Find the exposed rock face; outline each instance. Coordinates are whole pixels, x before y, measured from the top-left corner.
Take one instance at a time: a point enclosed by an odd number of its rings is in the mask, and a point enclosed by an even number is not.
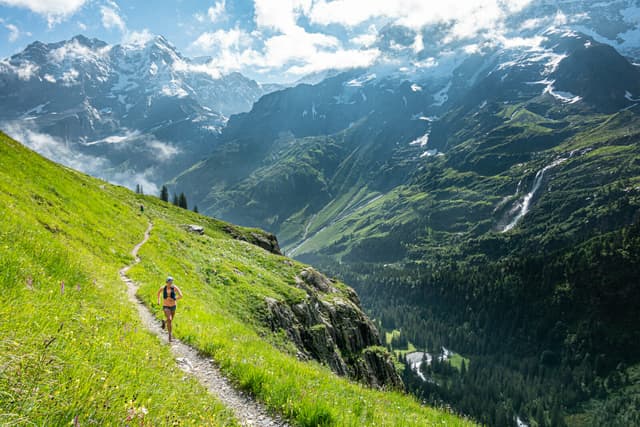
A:
[[[314,359],[326,364],[337,374],[349,377],[375,387],[403,388],[402,381],[396,371],[390,356],[380,345],[378,330],[360,308],[357,296],[352,289],[345,290],[339,289],[334,282],[314,269],[309,267],[300,272],[296,279],[297,286],[307,292],[307,298],[301,302],[292,305],[270,298],[265,298],[269,312],[269,322],[273,331],[284,330],[299,350],[298,356],[303,359]]]
[[[270,252],[278,255],[282,255],[277,238],[273,234],[261,231],[257,231],[245,232],[231,225],[227,225],[222,229],[235,239],[245,241],[260,247]]]

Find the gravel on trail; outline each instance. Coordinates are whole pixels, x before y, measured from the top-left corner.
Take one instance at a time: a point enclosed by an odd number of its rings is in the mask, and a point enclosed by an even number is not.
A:
[[[184,372],[197,378],[209,391],[213,395],[226,406],[232,410],[236,418],[242,426],[289,427],[288,423],[279,417],[271,415],[264,406],[247,394],[237,389],[233,385],[221,372],[212,359],[202,355],[196,349],[181,342],[174,337],[171,343],[168,342],[168,336],[161,326],[161,321],[156,318],[136,295],[138,285],[126,275],[128,270],[134,265],[140,262],[138,251],[149,239],[153,224],[149,222],[149,226],[145,232],[143,240],[135,246],[131,253],[135,259],[134,263],[122,268],[119,272],[121,280],[126,283],[129,300],[137,307],[142,323],[148,330],[157,336],[164,343],[169,345],[175,357],[176,363]]]

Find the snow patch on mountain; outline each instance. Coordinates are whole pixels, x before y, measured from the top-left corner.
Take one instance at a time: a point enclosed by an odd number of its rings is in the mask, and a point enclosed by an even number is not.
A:
[[[69,69],[71,70],[66,71],[61,75],[60,79],[63,83],[63,85],[68,87],[69,86],[77,85],[79,82],[78,83],[79,72],[74,68]]]
[[[141,135],[140,131],[126,129],[124,133],[120,135],[114,135],[98,140],[85,143],[84,145],[88,146],[102,144],[118,144],[137,137]]]
[[[433,149],[423,152],[420,156],[420,158],[435,156],[439,154],[437,149]]]
[[[582,97],[573,94],[569,92],[563,91],[559,91],[554,88],[555,80],[544,80],[539,83],[546,83],[546,86],[541,94],[549,94],[558,100],[564,103],[571,104],[581,101]]]
[[[565,54],[558,54],[550,52],[548,52],[547,55],[549,59],[545,66],[545,74],[547,75],[551,74],[556,71],[561,61],[567,57],[567,55]]]
[[[29,116],[34,115],[32,114],[38,115],[42,113],[43,113],[44,109],[50,102],[49,100],[48,102],[41,104],[40,104],[29,110],[24,113],[22,117],[29,120]]]
[[[626,92],[625,90],[625,98],[630,101],[635,102],[640,102],[640,98],[634,98],[632,93],[627,90]]]
[[[442,106],[448,99],[448,93],[452,85],[452,81],[449,81],[445,87],[435,94],[433,96],[434,101],[436,101],[431,105],[436,106]]]
[[[161,93],[166,96],[173,97],[183,98],[189,95],[187,91],[174,82],[171,82],[171,85],[162,85]]]
[[[412,146],[419,145],[417,146],[423,147],[427,145],[429,140],[429,133],[427,133],[410,142],[409,145]]]
[[[346,86],[353,87],[361,87],[365,85],[367,83],[372,81],[376,79],[376,73],[372,73],[368,74],[364,74],[347,82],[346,81]]]

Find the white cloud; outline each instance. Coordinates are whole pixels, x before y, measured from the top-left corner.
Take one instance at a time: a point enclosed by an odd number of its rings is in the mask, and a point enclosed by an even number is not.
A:
[[[116,9],[112,7],[101,6],[100,11],[101,9],[102,22],[103,26],[107,29],[116,28],[122,33],[126,33],[126,26],[123,20]]]
[[[250,33],[238,28],[201,33],[191,45],[191,51],[213,55],[213,59],[202,68],[204,72],[225,72],[250,69],[251,73],[264,74],[283,72],[289,75],[296,75],[328,69],[344,69],[369,65],[379,56],[380,52],[376,49],[346,49],[338,38],[321,32],[309,32],[297,23],[298,19],[310,12],[312,4],[311,0],[286,0],[275,2],[264,0],[255,0],[255,14],[256,30]],[[360,47],[368,47],[376,40],[376,26],[369,26],[369,34],[353,37],[351,44]]]
[[[153,168],[149,168],[142,172],[128,171],[120,172],[116,172],[108,174],[104,177],[110,183],[123,186],[133,190],[136,184],[141,185],[146,195],[147,194],[159,194],[159,187],[154,182],[154,178],[155,172]]]
[[[20,34],[20,32],[16,26],[12,24],[5,24],[5,28],[10,32],[8,39],[11,43],[17,40]]]
[[[156,36],[146,28],[140,31],[133,31],[125,33],[122,40],[123,44],[127,44],[137,46],[143,46],[150,41]]]
[[[297,19],[302,14],[307,15],[311,8],[311,0],[280,0],[276,1],[270,0],[254,0],[255,14],[255,20],[258,27],[275,30],[283,33],[287,33],[293,30],[297,27]]]
[[[376,26],[372,23],[368,28],[366,33],[361,34],[351,39],[350,42],[356,45],[363,47],[369,47],[373,45],[376,41],[378,36],[378,32]]]
[[[71,168],[106,180],[112,183],[134,189],[137,184],[143,185],[146,194],[157,194],[158,190],[155,177],[155,170],[150,168],[140,172],[131,170],[125,171],[115,171],[112,164],[105,158],[93,156],[81,153],[68,146],[66,142],[58,138],[24,127],[20,122],[1,123],[3,130],[13,138],[45,157],[51,160]],[[163,143],[150,139],[147,143],[148,148],[159,149],[161,156],[172,156],[179,152],[173,151],[171,146],[160,147],[153,142]]]
[[[483,32],[488,38],[500,36],[505,44],[534,45],[534,40],[505,39],[505,20],[511,14],[521,10],[534,0],[470,0],[451,2],[419,0],[369,0],[365,2],[361,0],[253,0],[254,4],[256,30],[252,34],[237,28],[202,33],[191,43],[191,50],[197,54],[210,54],[214,58],[203,68],[202,72],[227,72],[233,70],[261,74],[285,73],[291,75],[333,68],[344,69],[370,65],[382,55],[374,46],[378,38],[377,26],[389,24],[405,26],[415,31],[412,43],[397,45],[398,49],[416,54],[424,51],[425,46],[421,29],[430,24],[444,24],[450,30],[445,42],[468,38]],[[345,27],[350,38],[344,42],[327,32],[317,30],[317,25],[324,26],[336,25]],[[208,11],[208,17],[216,22],[226,5],[224,1],[218,0]],[[196,13],[195,18],[203,23],[207,17]],[[428,61],[422,66],[429,67],[434,66]],[[311,28],[302,24],[307,22],[312,24]]]
[[[177,72],[187,72],[200,73],[207,74],[213,78],[216,79],[221,77],[221,71],[215,61],[205,64],[200,64],[188,63],[184,61],[177,61],[172,64],[172,69]],[[233,62],[237,65],[228,68],[224,68],[223,71],[238,70],[242,67],[239,63]]]
[[[95,174],[98,170],[106,169],[107,163],[105,159],[86,155],[72,150],[65,142],[55,137],[25,128],[19,124],[15,123],[5,123],[3,127],[11,137],[21,142],[28,147],[42,155],[54,161],[84,172]]]
[[[236,27],[236,28],[229,30],[218,30],[214,32],[207,32],[203,33],[192,43],[192,47],[206,52],[210,52],[214,50],[218,50],[239,49],[248,46],[252,43],[251,37],[247,32]]]
[[[50,27],[75,13],[85,4],[86,0],[8,0],[0,0],[0,4],[16,7],[26,8],[46,18]]]
[[[328,69],[346,69],[370,66],[379,57],[380,53],[378,49],[371,49],[367,50],[338,50],[334,52],[317,52],[314,57],[309,60],[303,65],[295,65],[286,70],[288,74],[300,76]]]
[[[27,61],[22,62],[17,66],[12,65],[7,59],[3,59],[5,60],[0,60],[0,70],[15,73],[20,80],[27,81],[36,76],[39,69],[37,65],[31,62]]]
[[[177,147],[157,140],[152,139],[147,141],[146,142],[147,147],[151,149],[154,153],[156,158],[161,161],[166,161],[171,159],[181,152]]]
[[[349,27],[354,27],[375,18],[385,19],[389,23],[406,26],[413,29],[419,29],[429,24],[442,23],[453,23],[453,39],[468,37],[480,31],[494,29],[507,15],[521,10],[533,0],[470,0],[450,2],[446,1],[402,0],[393,1],[381,0],[369,0],[365,2],[358,0],[336,0],[332,1],[320,0],[313,4],[308,16],[311,22],[322,25],[337,24]]]
[[[110,50],[112,46],[106,46],[97,50],[93,50],[86,46],[81,44],[77,40],[73,40],[49,52],[48,57],[49,60],[55,63],[60,63],[67,59],[73,60],[87,58],[100,58],[106,56]]]
[[[207,13],[208,18],[209,16],[210,21],[214,23],[216,22],[222,17],[225,12],[225,0],[221,0],[221,1],[215,3],[214,6],[208,8]]]
[[[322,48],[338,48],[340,44],[339,40],[334,37],[319,33],[308,33],[299,26],[294,29],[290,29],[288,33],[271,37],[265,41],[264,61],[262,65],[269,67],[278,67],[283,66],[288,62],[293,60],[307,62],[315,62],[316,55],[323,53]]]
[[[529,38],[516,37],[508,38],[500,36],[497,39],[505,48],[526,47],[531,50],[535,50],[540,49],[541,43],[546,39],[541,36],[537,36]]]
[[[0,24],[1,24],[9,31],[8,40],[13,43],[14,42],[22,35],[32,36],[30,35],[33,35],[29,32],[23,32],[18,29],[18,27],[12,24],[8,23],[2,18],[0,18]]]
[[[358,45],[364,47],[369,47],[374,44],[377,39],[377,35],[373,34],[363,34],[358,36],[351,39],[351,42],[356,45]]]
[[[536,29],[545,24],[549,20],[546,18],[531,18],[533,19],[528,19],[524,21],[520,27],[521,32],[522,31],[527,30],[531,30]]]
[[[78,28],[82,31],[86,31],[87,30],[87,26],[83,23],[81,22],[77,22],[77,24]]]

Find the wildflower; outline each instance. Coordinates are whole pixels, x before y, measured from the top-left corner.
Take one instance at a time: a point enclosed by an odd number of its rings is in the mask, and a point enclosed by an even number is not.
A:
[[[79,291],[81,290],[81,285],[79,284],[76,285],[76,290]]]
[[[30,275],[26,280],[26,285],[29,290],[33,290],[33,279]]]
[[[78,427],[80,426],[79,422],[79,418],[78,415],[76,415],[73,420],[73,425],[74,427]]]
[[[61,288],[61,294],[64,294],[65,285],[64,281],[61,281],[60,290]]]

